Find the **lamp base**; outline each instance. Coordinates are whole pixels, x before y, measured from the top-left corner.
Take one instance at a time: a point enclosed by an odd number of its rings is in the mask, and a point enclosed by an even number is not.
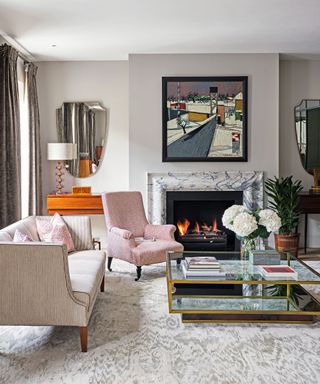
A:
[[[56,178],[56,194],[58,195],[63,194],[63,186],[64,188],[63,181],[63,174],[64,176],[63,169],[63,162],[61,161],[57,161],[56,170],[56,174],[55,172]]]

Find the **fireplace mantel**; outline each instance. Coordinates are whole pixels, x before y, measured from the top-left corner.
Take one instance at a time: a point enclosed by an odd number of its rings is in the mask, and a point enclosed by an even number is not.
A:
[[[148,212],[149,221],[154,224],[166,224],[166,191],[243,191],[243,204],[250,209],[263,208],[263,171],[224,171],[222,172],[208,172],[160,173],[147,173]]]

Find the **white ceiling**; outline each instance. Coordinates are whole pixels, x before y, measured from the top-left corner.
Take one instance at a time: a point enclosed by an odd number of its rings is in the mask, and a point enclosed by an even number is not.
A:
[[[136,0],[0,0],[0,28],[1,32],[11,35],[38,60],[112,60],[127,59],[129,53],[196,53],[219,52],[260,52],[305,53],[315,54],[320,53],[320,0]]]

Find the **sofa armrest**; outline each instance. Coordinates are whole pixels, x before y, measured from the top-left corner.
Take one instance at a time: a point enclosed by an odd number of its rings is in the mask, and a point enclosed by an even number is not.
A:
[[[164,240],[174,240],[174,233],[176,229],[177,228],[173,225],[169,224],[165,225],[160,225],[146,224],[144,236],[147,239],[152,239],[152,238]]]
[[[116,235],[124,239],[128,240],[132,238],[133,238],[132,232],[131,232],[127,230],[116,227],[112,227],[110,231],[111,232]]]
[[[48,243],[32,242],[28,243],[0,242],[0,282],[1,298],[0,324],[9,325],[63,325],[84,326],[88,323],[87,314],[87,307],[74,297],[71,284],[68,263],[68,255],[65,245]]]

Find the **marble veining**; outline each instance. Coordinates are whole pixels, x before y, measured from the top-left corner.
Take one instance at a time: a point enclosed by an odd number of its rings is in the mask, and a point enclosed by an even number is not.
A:
[[[263,208],[263,171],[221,171],[217,172],[211,171],[206,172],[191,172],[175,173],[171,172],[165,173],[147,173],[147,180],[148,206],[148,213],[149,221],[154,224],[166,224],[166,191],[243,191],[243,204],[250,209]]]

